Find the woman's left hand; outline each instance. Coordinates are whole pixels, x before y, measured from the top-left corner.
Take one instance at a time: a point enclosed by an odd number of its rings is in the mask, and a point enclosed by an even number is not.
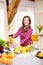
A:
[[[20,46],[20,42],[16,42],[18,43],[14,43],[13,46],[15,47]]]

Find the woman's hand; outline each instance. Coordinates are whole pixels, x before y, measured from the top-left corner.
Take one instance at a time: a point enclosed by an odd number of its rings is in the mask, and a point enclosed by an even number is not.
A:
[[[12,34],[10,35],[9,36],[9,37],[13,37],[13,34]]]
[[[16,42],[18,43],[14,43],[13,46],[16,47],[20,46],[20,42]]]

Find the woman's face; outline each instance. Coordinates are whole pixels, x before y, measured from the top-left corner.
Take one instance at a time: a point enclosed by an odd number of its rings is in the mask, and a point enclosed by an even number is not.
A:
[[[24,25],[27,26],[29,25],[29,19],[28,18],[24,18]]]

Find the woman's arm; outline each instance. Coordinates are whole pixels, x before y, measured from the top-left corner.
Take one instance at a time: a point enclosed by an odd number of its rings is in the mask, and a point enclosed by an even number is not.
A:
[[[19,28],[17,32],[14,34],[13,35],[14,38],[18,37],[20,34],[20,29],[22,28]]]
[[[29,38],[31,38],[33,30],[31,29],[27,32],[26,37],[26,38],[20,41],[20,43],[21,45],[27,42]]]

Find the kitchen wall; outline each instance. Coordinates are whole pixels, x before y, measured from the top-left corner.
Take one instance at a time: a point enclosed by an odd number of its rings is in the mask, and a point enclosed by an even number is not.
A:
[[[35,13],[35,24],[41,24],[42,26],[43,22],[42,23],[43,19],[43,1],[37,1],[33,4],[35,4],[34,7],[35,11],[34,9]]]
[[[35,1],[34,6],[34,19],[35,25],[43,25],[43,0],[39,0],[41,1]],[[42,44],[43,40],[43,36],[40,36],[39,34],[38,39],[39,39],[38,42],[36,42],[35,46],[41,49],[43,49],[43,42]],[[38,32],[38,31],[35,27],[35,34],[39,33]],[[40,34],[43,34],[43,29],[42,29]]]
[[[43,1],[36,1],[34,4],[34,19],[35,17],[34,21],[35,19],[35,25],[43,25]],[[41,32],[42,34],[43,32],[43,28]],[[38,30],[34,31],[37,32],[37,31]]]
[[[6,0],[0,0],[0,39],[3,38],[1,39],[8,40],[8,26],[7,15],[6,2]]]

